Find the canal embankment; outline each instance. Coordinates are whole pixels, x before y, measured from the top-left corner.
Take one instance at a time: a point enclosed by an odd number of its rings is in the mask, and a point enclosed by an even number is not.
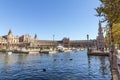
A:
[[[93,50],[89,49],[88,51],[88,55],[93,56],[109,56],[109,52],[107,51],[103,51]]]

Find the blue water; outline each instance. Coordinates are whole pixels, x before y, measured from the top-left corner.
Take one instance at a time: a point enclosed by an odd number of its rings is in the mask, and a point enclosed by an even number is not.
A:
[[[37,54],[33,55],[27,54],[14,54],[10,55],[2,54],[1,52],[0,57],[0,80],[111,80],[111,76],[109,58],[107,57],[100,57],[94,56],[88,57],[86,51],[81,51],[77,52],[66,53],[48,54]],[[43,69],[47,69],[46,70],[44,73]]]

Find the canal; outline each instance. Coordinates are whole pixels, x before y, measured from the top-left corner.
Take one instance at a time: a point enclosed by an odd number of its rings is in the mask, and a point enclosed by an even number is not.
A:
[[[14,54],[10,55],[2,54],[1,52],[0,57],[0,80],[111,80],[111,76],[109,59],[108,57],[92,56],[87,56],[87,51],[80,51],[78,52],[65,53],[49,54],[36,54],[32,55],[28,54]]]

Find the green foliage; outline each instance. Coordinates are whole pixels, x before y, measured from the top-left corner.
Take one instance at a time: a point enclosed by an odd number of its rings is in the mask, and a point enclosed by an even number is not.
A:
[[[112,23],[119,23],[120,21],[120,0],[100,0],[101,4],[102,3],[99,7],[98,6],[96,10],[98,14],[96,15],[98,16],[103,17],[102,21],[108,21]]]
[[[112,31],[112,32],[114,40],[114,44],[120,44],[120,23],[116,24],[113,24],[112,28],[113,26]],[[106,41],[109,45],[109,28],[106,32]]]
[[[119,44],[120,44],[120,0],[100,0],[101,4],[100,6],[96,8],[97,14],[97,16],[102,17],[102,21],[104,22],[107,21],[109,26],[111,24],[112,24],[111,29],[112,33],[110,34],[111,36],[111,40],[108,40],[110,39],[109,36],[110,38],[109,33],[110,30],[108,26],[105,28],[107,28],[106,31],[106,41],[109,45],[110,43],[109,42],[111,41],[111,45],[113,41],[115,45],[116,43]]]
[[[112,33],[113,33],[114,43],[118,43],[116,44],[120,43],[120,23],[118,24],[113,24],[113,28]]]

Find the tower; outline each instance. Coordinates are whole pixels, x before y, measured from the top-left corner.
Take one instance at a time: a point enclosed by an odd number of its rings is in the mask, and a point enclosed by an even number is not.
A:
[[[98,36],[97,37],[97,50],[104,51],[104,49],[105,43],[103,34],[102,29],[101,22],[99,21]]]
[[[13,41],[13,37],[11,29],[10,28],[7,36],[7,40],[8,42],[12,42]]]
[[[89,40],[89,35],[87,33],[87,40]]]
[[[34,39],[37,40],[37,34],[35,34]]]
[[[103,37],[102,26],[101,27],[101,22],[99,20],[99,24],[98,35],[99,36]]]
[[[35,34],[32,44],[32,46],[37,47],[37,34]]]
[[[10,28],[8,34],[8,35],[12,35],[12,32]]]

